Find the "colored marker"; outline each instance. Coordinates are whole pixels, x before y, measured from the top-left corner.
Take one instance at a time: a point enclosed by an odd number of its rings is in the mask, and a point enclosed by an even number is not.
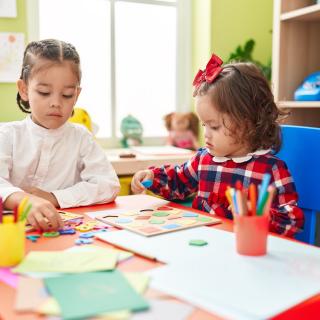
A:
[[[251,211],[251,215],[256,215],[257,198],[257,194],[256,185],[252,183],[251,183],[249,187],[249,195]]]
[[[150,186],[153,184],[152,180],[148,179],[141,182],[141,184],[146,188],[152,187]]]
[[[21,218],[21,216],[28,201],[28,197],[26,195],[19,204],[18,209],[18,214],[19,220],[23,220]]]
[[[265,194],[267,191],[268,186],[271,178],[271,175],[267,173],[265,173],[263,177],[261,185],[259,190],[258,203],[258,208],[262,207],[261,206],[261,203],[265,196]]]
[[[264,208],[263,213],[265,215],[269,214],[270,209],[276,190],[277,189],[273,186],[271,184],[268,188],[268,193],[269,195]]]
[[[228,201],[229,205],[232,205],[232,198],[230,190],[232,188],[228,187],[227,188],[225,192],[226,197]]]
[[[237,204],[236,192],[232,187],[231,192],[232,197],[233,201],[233,205],[234,211],[235,214],[239,214],[239,212]]]
[[[0,223],[4,222],[3,221],[3,204],[2,197],[0,197]]]
[[[237,206],[239,214],[240,215],[245,215],[243,204],[243,197],[242,192],[241,190],[237,190],[235,191],[236,195]]]
[[[26,220],[29,213],[31,209],[32,205],[31,202],[27,207],[22,213],[20,217],[20,221],[22,221]]]
[[[240,180],[237,180],[235,184],[235,188],[236,190],[240,190],[240,192],[243,188],[242,184]]]
[[[13,212],[14,219],[14,223],[17,223],[18,221],[18,206],[15,206]]]
[[[269,194],[270,193],[266,191],[263,195],[263,196],[262,200],[258,206],[257,213],[257,215],[261,216],[263,214],[265,205],[267,201]]]

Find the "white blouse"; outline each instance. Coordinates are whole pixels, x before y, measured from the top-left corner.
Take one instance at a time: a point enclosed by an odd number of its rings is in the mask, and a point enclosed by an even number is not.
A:
[[[58,129],[46,129],[34,123],[28,115],[25,120],[7,123],[0,126],[0,195],[4,200],[11,194],[27,187],[36,187],[54,194],[61,208],[81,206],[112,201],[118,193],[120,188],[119,181],[113,168],[103,151],[86,128],[80,125],[67,122]]]

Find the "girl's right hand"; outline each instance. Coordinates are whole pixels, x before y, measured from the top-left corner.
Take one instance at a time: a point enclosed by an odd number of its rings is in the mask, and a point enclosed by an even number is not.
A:
[[[154,177],[154,175],[152,171],[150,170],[142,170],[137,172],[136,172],[132,179],[131,184],[131,189],[134,194],[139,194],[143,193],[146,189],[141,183],[142,181],[149,180],[153,181]]]
[[[16,192],[9,195],[4,204],[5,208],[12,210],[19,205],[23,198],[27,197],[28,199],[27,205],[31,204],[31,209],[27,217],[27,222],[31,224],[34,228],[46,231],[49,230],[57,230],[63,228],[63,223],[60,215],[52,203],[47,200],[37,196],[24,192]]]
[[[50,230],[55,231],[63,228],[63,222],[58,212],[51,202],[42,198],[30,194],[29,199],[29,203],[31,203],[32,207],[29,213],[27,218],[27,222],[31,224],[34,228],[43,230],[45,231]]]

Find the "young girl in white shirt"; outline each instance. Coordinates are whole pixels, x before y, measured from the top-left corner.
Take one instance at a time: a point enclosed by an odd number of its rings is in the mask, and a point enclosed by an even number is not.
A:
[[[119,181],[115,172],[102,149],[95,142],[92,135],[83,126],[67,122],[73,111],[74,106],[81,91],[80,84],[81,77],[80,58],[74,46],[65,42],[52,39],[29,43],[24,53],[23,64],[20,78],[17,83],[18,88],[17,101],[19,107],[23,112],[31,114],[25,120],[7,123],[0,127],[0,193],[6,209],[13,209],[27,195],[32,208],[28,216],[28,222],[34,227],[44,230],[61,228],[63,224],[55,207],[67,208],[114,201],[119,191]]]

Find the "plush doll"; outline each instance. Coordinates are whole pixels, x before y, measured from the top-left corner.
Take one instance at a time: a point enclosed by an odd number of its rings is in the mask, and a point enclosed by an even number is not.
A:
[[[167,140],[167,144],[177,147],[195,150],[199,148],[198,140],[199,128],[199,121],[196,115],[192,112],[186,113],[178,113],[174,112],[169,114],[164,117],[166,129],[170,132]]]
[[[142,125],[139,120],[130,115],[129,115],[122,119],[121,123],[120,130],[123,136],[121,140],[122,146],[126,148],[128,147],[141,145],[142,141],[143,128]]]
[[[90,116],[86,110],[85,109],[76,107],[73,111],[72,116],[69,120],[69,122],[76,123],[84,125],[87,129],[95,135],[98,131],[99,128],[98,127],[95,123],[93,123]]]

